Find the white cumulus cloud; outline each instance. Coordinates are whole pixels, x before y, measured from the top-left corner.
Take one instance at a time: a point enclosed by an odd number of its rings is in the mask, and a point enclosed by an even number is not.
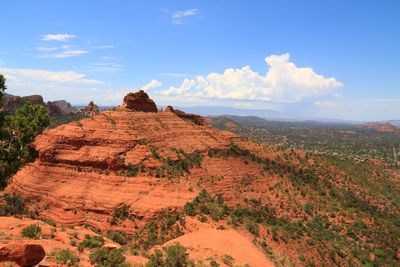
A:
[[[48,34],[41,36],[41,40],[46,41],[66,41],[76,37],[75,35],[69,34]]]
[[[158,87],[162,85],[162,83],[158,81],[153,79],[149,83],[144,86],[138,89],[140,90],[147,91]]]
[[[236,100],[251,100],[266,101],[289,102],[296,102],[306,99],[334,93],[344,85],[333,77],[328,78],[316,73],[312,68],[302,67],[298,67],[289,60],[289,53],[281,55],[272,55],[264,58],[269,68],[265,75],[261,75],[251,69],[250,66],[245,66],[239,69],[228,68],[222,73],[211,73],[206,76],[198,76],[193,79],[185,79],[179,87],[171,87],[158,91],[159,94],[165,96],[177,96],[195,98],[223,99]]]

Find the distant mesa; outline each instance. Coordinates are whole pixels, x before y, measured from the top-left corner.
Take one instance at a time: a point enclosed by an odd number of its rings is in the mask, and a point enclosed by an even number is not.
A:
[[[137,92],[133,93],[129,93],[125,96],[123,100],[123,104],[119,107],[137,111],[150,112],[157,112],[157,107],[155,103],[152,99],[149,98],[148,94],[143,91],[144,90],[140,90]]]

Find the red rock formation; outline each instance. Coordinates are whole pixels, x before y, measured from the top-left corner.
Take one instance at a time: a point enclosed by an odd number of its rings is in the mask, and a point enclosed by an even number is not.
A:
[[[192,114],[186,113],[178,109],[174,109],[172,106],[168,106],[166,107],[165,107],[164,111],[171,112],[175,113],[175,114],[181,118],[192,121],[194,123],[197,125],[206,125],[209,123],[201,116],[196,114]]]
[[[175,160],[180,159],[176,149],[181,149],[187,153],[197,151],[206,154],[209,149],[220,149],[229,148],[231,141],[237,135],[221,132],[209,126],[196,125],[178,116],[172,112],[133,112],[128,109],[117,109],[104,112],[95,116],[47,130],[34,141],[33,145],[39,152],[40,156],[35,162],[27,165],[16,174],[8,186],[7,190],[16,192],[24,198],[35,198],[50,204],[51,209],[42,213],[56,221],[67,225],[85,223],[96,225],[102,220],[101,216],[109,216],[116,207],[123,203],[130,205],[137,216],[150,216],[156,211],[164,208],[182,206],[198,193],[187,190],[191,185],[183,180],[173,183],[165,179],[160,179],[148,174],[164,164],[152,156],[152,149],[156,148],[161,156]],[[139,173],[135,178],[129,178],[119,173],[130,166],[138,166],[140,163],[145,169],[144,173]],[[72,213],[76,209],[79,213]]]
[[[90,101],[87,106],[83,109],[81,111],[85,117],[86,115],[87,117],[96,115],[100,113],[100,110],[98,106],[92,101]]]
[[[155,102],[151,99],[149,98],[148,94],[143,91],[144,90],[139,90],[138,92],[132,93],[127,94],[124,98],[123,103],[120,107],[131,109],[136,111],[153,112],[157,112],[157,108]]]
[[[9,244],[7,245],[0,246],[0,262],[7,261],[12,261],[16,263],[21,266],[33,266],[41,262],[45,255],[45,251],[41,245],[33,244]]]

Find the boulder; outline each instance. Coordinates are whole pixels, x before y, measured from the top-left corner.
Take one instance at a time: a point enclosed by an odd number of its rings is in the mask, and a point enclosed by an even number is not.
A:
[[[45,256],[45,251],[41,245],[33,244],[7,244],[9,245],[0,246],[0,262],[7,261],[11,261],[16,263],[21,266],[33,266],[39,264]]]
[[[149,98],[148,94],[143,91],[144,90],[139,90],[138,92],[132,93],[127,94],[124,98],[121,107],[137,111],[150,112],[157,112],[157,107],[155,103],[152,99]]]

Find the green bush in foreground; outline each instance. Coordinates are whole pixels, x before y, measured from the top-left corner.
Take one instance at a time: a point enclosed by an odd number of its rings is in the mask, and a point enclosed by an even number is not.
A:
[[[125,257],[121,251],[116,249],[110,250],[108,250],[104,248],[95,248],[92,252],[89,257],[90,261],[90,263],[96,266],[97,267],[126,267],[130,266],[130,264],[126,262],[126,258]]]
[[[223,256],[222,260],[224,263],[225,264],[229,266],[233,266],[234,262],[234,258],[231,256],[226,254],[226,255]]]
[[[39,238],[41,233],[41,229],[38,225],[34,224],[31,224],[23,229],[21,233],[23,237],[25,237],[33,239]]]
[[[85,235],[84,240],[81,242],[80,242],[78,246],[79,250],[82,250],[86,248],[97,248],[101,247],[104,243],[104,238],[101,236],[95,236]]]
[[[69,266],[78,266],[79,260],[74,254],[73,252],[67,249],[63,249],[63,250],[56,252],[54,257],[57,263],[59,264],[63,264]]]
[[[5,203],[5,205],[0,205],[0,216],[6,216],[22,214],[26,212],[25,205],[22,198],[14,193],[10,194],[6,193],[5,195],[4,193],[3,199]]]
[[[168,267],[178,267],[195,266],[192,260],[188,259],[188,254],[183,246],[177,244],[172,246],[163,248],[163,251],[159,250],[160,249],[155,250],[155,253],[150,255],[149,260],[146,264],[146,267],[161,267],[159,266]]]

